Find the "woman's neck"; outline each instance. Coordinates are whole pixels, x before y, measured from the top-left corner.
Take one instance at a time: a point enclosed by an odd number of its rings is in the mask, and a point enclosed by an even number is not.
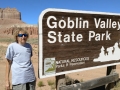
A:
[[[19,42],[17,43],[23,46],[24,44],[25,46],[26,41],[25,43]]]

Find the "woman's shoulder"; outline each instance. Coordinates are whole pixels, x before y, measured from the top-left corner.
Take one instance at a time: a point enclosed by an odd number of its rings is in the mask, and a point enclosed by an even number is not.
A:
[[[25,44],[31,46],[31,44],[29,43],[27,43]]]
[[[16,45],[16,42],[12,42],[14,43],[11,43],[7,46],[10,47]]]
[[[31,47],[31,44],[30,43],[26,43],[26,46]]]

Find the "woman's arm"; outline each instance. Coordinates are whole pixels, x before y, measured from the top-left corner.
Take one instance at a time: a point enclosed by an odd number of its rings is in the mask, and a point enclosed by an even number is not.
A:
[[[5,74],[6,78],[6,87],[5,85],[6,90],[10,90],[10,82],[9,78],[10,74],[11,62],[12,61],[7,59],[6,62],[6,76]]]

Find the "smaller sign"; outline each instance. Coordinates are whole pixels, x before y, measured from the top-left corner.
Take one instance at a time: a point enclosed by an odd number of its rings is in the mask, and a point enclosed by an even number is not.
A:
[[[48,75],[55,74],[56,69],[56,65],[55,62],[56,64],[55,58],[45,58],[44,61],[44,75]]]

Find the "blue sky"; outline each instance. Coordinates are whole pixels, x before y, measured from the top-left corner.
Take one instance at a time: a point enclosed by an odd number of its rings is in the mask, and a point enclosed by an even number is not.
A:
[[[38,19],[40,14],[44,9],[49,8],[57,8],[62,9],[79,10],[92,11],[103,12],[120,13],[120,0],[0,0],[0,8],[4,8],[8,7],[13,8],[17,8],[18,11],[21,12],[21,17],[23,22],[24,21],[25,23],[32,24],[36,24],[38,23]]]

